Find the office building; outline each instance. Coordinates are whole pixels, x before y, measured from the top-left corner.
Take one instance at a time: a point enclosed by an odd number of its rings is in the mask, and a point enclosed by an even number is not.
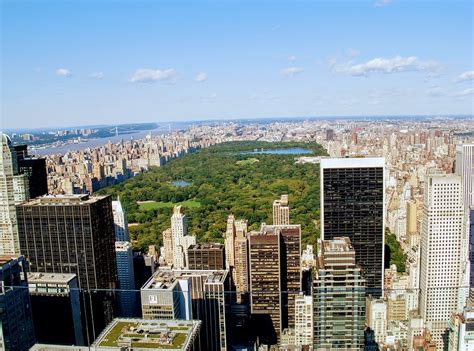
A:
[[[172,270],[158,270],[145,284],[140,290],[142,315],[146,319],[177,319],[188,320],[192,319],[192,310],[190,280],[185,278],[179,280],[179,275],[175,274]]]
[[[334,141],[334,130],[332,129],[327,129],[326,132],[326,141]]]
[[[229,290],[228,270],[177,270],[159,269],[141,289],[142,310],[144,318],[149,319],[161,318],[172,319],[201,320],[202,324],[200,340],[203,350],[227,350],[226,307],[228,297],[225,292]]]
[[[234,245],[235,244],[236,232],[235,218],[232,214],[228,216],[226,229],[225,236],[225,248],[226,268],[229,269],[235,265],[234,260],[234,254],[235,250]]]
[[[144,285],[155,272],[158,267],[158,261],[157,256],[156,249],[155,245],[149,245],[147,254],[141,251],[134,251],[133,262],[135,281],[135,288],[138,290]]]
[[[188,269],[197,270],[225,270],[225,250],[224,245],[216,243],[206,243],[204,244],[196,244],[189,246],[188,251]]]
[[[182,269],[187,267],[187,251],[188,247],[196,243],[196,238],[193,236],[188,236],[187,229],[187,217],[183,212],[181,206],[175,206],[173,210],[173,214],[171,218],[171,226],[173,249],[173,267],[177,269]]]
[[[274,200],[273,203],[273,224],[276,225],[289,225],[289,214],[288,195],[281,195],[281,198],[278,200]]]
[[[362,275],[361,269],[356,263],[356,253],[348,237],[336,237],[330,240],[318,240],[318,251],[317,268],[314,279],[313,291],[314,307],[314,350],[361,350],[364,345],[365,313],[365,280]]]
[[[468,253],[469,261],[471,269],[470,268],[469,285],[469,298],[471,302],[471,304],[474,300],[474,206],[472,206],[469,211],[469,229],[468,238],[469,242],[468,247]]]
[[[33,157],[28,154],[27,145],[15,145],[14,148],[17,158],[18,170],[18,174],[22,174],[26,175],[28,182],[29,198],[34,198],[48,194],[48,184],[46,164],[46,159]]]
[[[163,244],[164,256],[165,264],[169,266],[173,265],[173,250],[172,235],[171,228],[168,228],[162,232]]]
[[[26,259],[22,256],[18,256],[0,255],[0,281],[1,285],[0,294],[0,349],[5,350],[26,351],[35,344],[35,337],[31,305],[28,289],[28,282],[27,278],[28,266]]]
[[[301,293],[295,296],[295,324],[294,328],[295,332],[295,345],[305,346],[309,346],[313,344],[313,301],[312,296]]]
[[[101,289],[115,289],[117,285],[117,272],[115,252],[115,236],[111,200],[110,196],[103,196],[91,197],[87,195],[58,195],[37,198],[17,206],[18,226],[21,250],[28,260],[32,271],[46,273],[76,274],[78,281],[78,287],[85,290],[85,294],[91,294],[91,299],[92,305],[87,316],[90,320],[89,341],[95,338],[98,334],[113,317],[113,293]]]
[[[28,287],[30,295],[36,339],[38,343],[68,345],[84,345],[85,341],[82,324],[84,311],[81,311],[80,293],[77,284],[77,278],[75,274],[64,274],[28,272]]]
[[[322,159],[320,167],[321,177],[321,238],[327,241],[339,236],[349,237],[354,248],[356,256],[356,262],[363,270],[367,285],[367,293],[377,297],[381,295],[383,289],[384,253],[384,233],[385,227],[384,210],[385,206],[384,177],[384,171],[385,165],[384,158],[339,158],[335,159]]]
[[[123,208],[121,203],[119,199],[118,201],[112,201],[112,208],[114,224],[115,232],[115,241],[129,241],[129,233],[127,216]]]
[[[249,249],[250,303],[252,316],[258,326],[258,333],[265,344],[276,344],[283,329],[295,327],[295,298],[301,290],[300,244],[301,240],[301,225],[273,226],[262,224],[260,231],[250,232],[248,237],[249,243]]]
[[[6,134],[0,133],[2,146],[1,145],[0,166],[0,255],[7,254],[11,254],[20,253],[15,205],[21,203],[29,198],[27,176],[18,174],[18,169],[17,158],[10,139]]]
[[[133,252],[131,243],[127,241],[117,241],[115,244],[115,249],[117,266],[118,288],[116,293],[118,309],[118,312],[121,317],[136,317],[138,314],[138,305],[139,291],[135,289],[135,280],[133,262]]]
[[[366,317],[367,325],[374,333],[374,338],[377,343],[383,343],[387,335],[387,303],[382,299],[375,299],[368,296],[366,304]]]
[[[92,346],[95,351],[131,350],[138,351],[154,350],[181,351],[199,351],[204,349],[200,347],[199,333],[201,326],[201,321],[195,320],[186,321],[180,320],[167,320],[157,319],[153,320],[135,319],[123,319],[117,318],[110,323],[100,335]]]
[[[474,311],[471,306],[464,309],[463,313],[454,313],[448,324],[449,329],[448,346],[448,351],[470,351],[474,350]]]
[[[465,228],[462,195],[462,182],[461,177],[456,175],[431,174],[426,177],[425,184],[421,244],[420,291],[420,313],[436,344],[442,348],[446,346],[447,324],[453,312],[457,311],[459,288],[462,276],[462,246]]]
[[[465,144],[461,145],[456,145],[456,152],[455,173],[460,176],[462,180],[463,198],[463,204],[465,211],[468,211],[470,207],[474,205],[474,193],[473,195],[474,187],[474,144]]]

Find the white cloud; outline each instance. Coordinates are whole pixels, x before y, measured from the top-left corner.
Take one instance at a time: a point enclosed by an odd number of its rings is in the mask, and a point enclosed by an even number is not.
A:
[[[374,6],[377,7],[382,7],[390,5],[393,1],[394,0],[378,0],[374,2]]]
[[[207,73],[205,72],[200,72],[200,74],[199,72],[195,78],[195,81],[198,82],[202,82],[206,81],[208,77],[207,78]]]
[[[304,71],[304,69],[300,67],[290,67],[282,70],[281,73],[286,77],[292,77],[295,75]]]
[[[334,67],[335,71],[341,73],[345,73],[354,76],[368,76],[373,73],[382,73],[386,74],[402,72],[415,71],[433,73],[438,71],[440,67],[439,63],[432,61],[422,61],[415,56],[405,57],[398,56],[391,58],[376,58],[361,64],[353,64],[353,61],[349,61],[343,64],[336,64],[330,61],[330,65]]]
[[[297,60],[297,57],[295,55],[291,55],[287,57],[288,61],[292,62]]]
[[[427,95],[431,97],[437,97],[445,95],[447,93],[439,86],[431,86],[426,92]]]
[[[454,97],[466,97],[472,95],[474,95],[474,88],[470,88],[460,91],[456,92],[451,95]]]
[[[105,76],[103,72],[99,72],[91,74],[89,76],[90,79],[101,80],[105,78]]]
[[[64,68],[60,68],[56,70],[56,75],[62,77],[68,77],[72,75],[72,72],[68,69]]]
[[[171,80],[176,78],[176,70],[172,69],[161,70],[157,69],[158,70],[148,69],[137,69],[129,80],[130,82],[137,83],[150,83],[158,81],[167,80]]]
[[[456,77],[454,81],[456,82],[473,81],[474,79],[474,71],[467,71],[463,73]]]

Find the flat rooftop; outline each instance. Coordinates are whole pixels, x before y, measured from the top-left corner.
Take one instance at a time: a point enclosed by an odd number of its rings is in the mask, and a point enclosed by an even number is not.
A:
[[[218,250],[222,250],[224,247],[224,245],[219,243],[200,243],[189,246],[188,250],[211,250],[213,249]]]
[[[188,277],[197,276],[205,276],[205,283],[224,283],[227,276],[228,272],[227,270],[185,270],[163,269],[158,269],[150,279],[146,282],[142,288],[143,290],[148,289],[152,289],[171,290],[175,285],[177,280],[184,279]]]
[[[322,158],[320,162],[321,169],[336,168],[360,168],[385,167],[385,157],[356,157],[354,158]]]
[[[30,272],[29,272],[27,277],[28,279],[28,283],[48,283],[52,284],[57,283],[66,284],[70,282],[72,280],[76,278],[76,274],[70,274],[52,273]]]
[[[79,195],[47,195],[35,198],[17,206],[53,206],[58,205],[62,206],[67,205],[85,205],[94,203],[105,198],[110,195],[96,196],[90,196],[86,194],[81,194]]]
[[[89,347],[73,346],[56,345],[48,344],[35,344],[28,350],[33,351],[47,351],[51,350],[60,351],[88,351],[92,350]]]
[[[152,320],[138,319],[116,318],[108,325],[97,339],[92,346],[97,350],[115,348],[119,350],[127,349],[140,350],[165,349],[168,350],[186,350],[192,343],[200,328],[201,322],[194,320],[189,321],[185,320],[166,320],[160,319]]]

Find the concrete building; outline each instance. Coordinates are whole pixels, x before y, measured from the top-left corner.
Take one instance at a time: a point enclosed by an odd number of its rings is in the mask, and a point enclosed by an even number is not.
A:
[[[331,240],[318,240],[318,246],[319,250],[318,255],[317,270],[315,274],[313,287],[314,309],[314,350],[361,350],[364,345],[365,313],[365,280],[362,276],[361,269],[356,263],[356,254],[348,237],[336,237]]]
[[[118,288],[116,295],[117,297],[118,313],[121,317],[136,317],[138,314],[138,307],[139,291],[135,289],[135,280],[133,262],[133,252],[131,243],[127,241],[115,241],[115,249],[117,266]]]
[[[188,265],[187,256],[187,251],[188,247],[196,243],[196,238],[193,236],[188,236],[187,229],[187,217],[183,212],[181,206],[175,206],[173,210],[173,214],[171,218],[171,226],[173,249],[173,268],[178,269],[184,269]]]
[[[465,144],[461,145],[456,145],[456,152],[455,173],[460,176],[462,180],[463,198],[463,204],[465,211],[469,210],[470,206],[474,206],[474,144]]]
[[[28,153],[27,145],[15,145],[14,149],[16,153],[18,166],[18,173],[23,174],[27,177],[28,183],[29,197],[34,198],[48,194],[48,184],[47,177],[46,160],[43,158],[31,157]]]
[[[165,264],[170,267],[173,263],[173,248],[172,235],[171,228],[168,228],[162,232],[163,243],[164,255]]]
[[[141,289],[142,306],[143,318],[148,319],[163,318],[168,319],[201,320],[202,324],[200,340],[203,350],[227,350],[226,313],[226,302],[228,298],[225,292],[229,290],[228,270],[175,270],[159,269]]]
[[[0,255],[0,281],[1,285],[0,294],[0,349],[4,350],[27,351],[35,342],[35,337],[31,305],[28,289],[28,282],[27,278],[28,266],[26,259],[22,256],[18,256]]]
[[[387,334],[387,303],[382,299],[375,299],[368,296],[366,306],[366,317],[367,325],[374,333],[375,341],[380,344],[384,342],[386,338]]]
[[[226,265],[225,256],[225,250],[224,245],[217,243],[205,243],[203,244],[196,244],[189,246],[187,251],[188,259],[188,269],[195,270],[224,270]]]
[[[295,345],[304,346],[311,346],[313,343],[313,301],[312,296],[301,293],[295,297],[295,325],[294,329],[295,333]]]
[[[112,201],[112,208],[114,224],[116,241],[129,241],[129,233],[127,216],[123,208],[121,203],[119,199],[118,201]]]
[[[273,225],[289,225],[289,214],[288,195],[281,195],[281,198],[278,200],[274,200],[273,203]]]
[[[81,297],[77,285],[77,278],[75,274],[62,274],[40,273],[32,272],[28,274],[28,287],[31,301],[36,339],[38,343],[68,345],[85,345],[85,341],[84,332],[82,324],[83,318],[83,311],[81,311]]]
[[[21,250],[29,261],[32,272],[48,273],[76,274],[78,281],[78,287],[85,290],[84,294],[90,294],[91,298],[85,298],[93,303],[88,308],[89,328],[89,341],[92,341],[113,317],[114,295],[105,289],[115,289],[117,285],[117,270],[115,252],[115,236],[111,200],[110,196],[103,196],[91,197],[87,195],[59,195],[39,197],[17,206],[18,227]],[[96,289],[101,290],[91,292]]]
[[[257,332],[263,343],[270,345],[277,344],[283,329],[294,328],[295,314],[295,297],[301,292],[301,225],[273,226],[262,224],[260,231],[250,232],[248,237],[249,246],[250,303],[252,316],[256,321],[258,328]]]
[[[459,288],[462,276],[462,266],[463,258],[461,258],[463,237],[465,232],[464,213],[462,197],[462,182],[460,176],[453,175],[433,174],[426,177],[425,186],[422,231],[420,279],[420,313],[436,344],[443,349],[447,344],[447,324],[453,312],[457,311]]]
[[[112,321],[99,336],[92,346],[92,350],[99,351],[120,351],[126,349],[138,351],[154,350],[163,349],[169,351],[198,351],[202,350],[200,343],[199,334],[201,326],[201,321],[195,320],[186,321],[180,320],[167,320],[157,319],[153,320],[135,319],[123,319],[117,318]]]
[[[472,307],[468,307],[461,313],[454,313],[449,323],[448,324],[449,328],[448,349],[450,351],[474,351],[474,311]]]
[[[0,133],[1,141],[0,168],[0,255],[7,254],[12,254],[19,253],[20,249],[15,205],[21,203],[29,198],[27,179],[25,175],[18,175],[18,169],[17,158],[9,137],[6,134]]]
[[[367,294],[379,297],[383,290],[385,210],[385,189],[384,184],[385,162],[384,158],[337,158],[335,159],[322,159],[320,168],[321,176],[321,239],[328,240],[342,236],[350,238],[356,254],[356,262],[364,271],[364,276],[367,281]]]

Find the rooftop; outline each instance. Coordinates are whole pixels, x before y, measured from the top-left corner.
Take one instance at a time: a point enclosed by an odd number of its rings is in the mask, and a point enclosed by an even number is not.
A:
[[[325,169],[332,168],[358,168],[381,167],[385,167],[385,158],[381,157],[358,157],[356,158],[322,158],[320,164],[322,169],[327,168]]]
[[[59,283],[66,284],[72,280],[76,278],[76,274],[69,274],[51,273],[29,272],[28,275],[28,283]]]
[[[158,269],[154,274],[145,284],[141,289],[173,289],[175,285],[177,280],[182,279],[186,279],[187,277],[198,276],[205,276],[205,283],[224,283],[228,273],[228,271],[224,270],[185,270],[163,269]]]
[[[224,245],[219,243],[200,243],[196,244],[189,246],[188,250],[202,250],[206,249],[207,250],[211,249],[222,250],[224,247]]]
[[[105,329],[97,339],[93,345],[99,351],[102,347],[107,349],[114,348],[119,349],[129,348],[135,350],[148,350],[155,349],[178,350],[186,350],[193,341],[194,337],[198,332],[200,327],[201,322],[193,320],[189,321],[185,320],[152,320],[136,319],[116,318]]]
[[[52,350],[61,351],[90,351],[90,347],[72,346],[57,345],[47,344],[34,344],[30,349],[30,351],[48,351]]]
[[[101,200],[109,196],[108,195],[102,196],[95,196],[91,197],[86,194],[82,194],[78,195],[47,195],[35,198],[29,201],[23,203],[18,206],[39,206],[70,205],[80,205],[91,204]]]

